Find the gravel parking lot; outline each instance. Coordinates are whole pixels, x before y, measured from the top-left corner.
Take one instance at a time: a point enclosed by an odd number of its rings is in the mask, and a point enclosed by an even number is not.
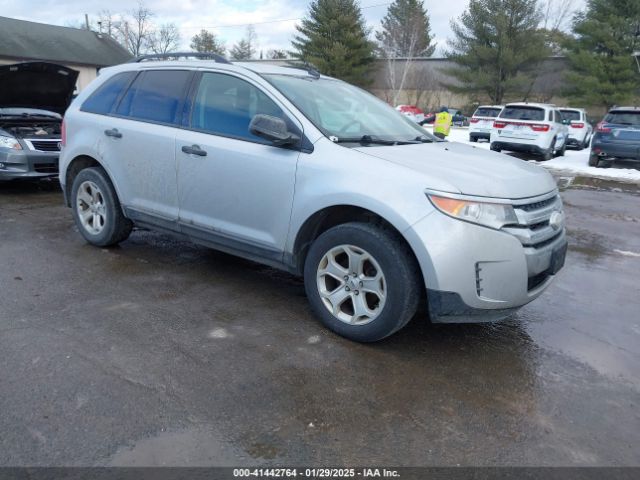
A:
[[[640,465],[640,287],[640,199],[636,185],[596,183],[563,191],[568,220],[570,250],[565,269],[548,292],[507,321],[493,326],[429,325],[423,312],[403,331],[378,345],[353,344],[325,330],[310,314],[301,280],[256,264],[145,231],[138,231],[116,249],[98,249],[87,245],[77,233],[56,182],[0,184],[0,465],[204,465],[303,464],[360,465]]]

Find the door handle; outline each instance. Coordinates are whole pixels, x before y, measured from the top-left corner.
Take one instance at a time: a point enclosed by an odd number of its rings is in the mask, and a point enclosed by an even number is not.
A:
[[[181,151],[187,154],[193,155],[202,156],[202,157],[207,156],[207,152],[199,147],[198,145],[194,145],[190,146],[182,146]]]
[[[122,138],[122,133],[119,132],[118,129],[114,128],[113,129],[109,129],[104,131],[104,134],[109,137],[118,138]]]

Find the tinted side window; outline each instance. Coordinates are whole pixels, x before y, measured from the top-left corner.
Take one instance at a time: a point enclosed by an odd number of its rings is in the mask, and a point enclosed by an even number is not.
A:
[[[177,118],[181,113],[180,108],[182,104],[191,75],[191,71],[175,70],[160,70],[156,71],[146,71],[138,76],[122,99],[116,111],[120,115],[137,119],[163,123],[177,123]]]
[[[92,113],[107,114],[111,112],[114,104],[135,74],[137,72],[124,72],[115,75],[103,83],[82,105],[81,110]]]
[[[230,75],[214,73],[203,73],[194,101],[191,118],[191,127],[195,129],[216,134],[239,138],[261,143],[270,143],[265,140],[250,133],[249,125],[254,115],[259,114],[265,114],[278,117],[288,121],[282,110],[265,94],[257,88],[246,81]]]

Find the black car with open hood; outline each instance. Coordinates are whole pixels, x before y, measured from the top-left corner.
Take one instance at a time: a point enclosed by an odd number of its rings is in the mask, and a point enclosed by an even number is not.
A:
[[[0,65],[0,180],[18,178],[55,176],[58,172],[58,156],[61,146],[61,133],[62,116],[71,102],[78,77],[77,71],[61,65],[43,62],[26,62],[10,65]]]

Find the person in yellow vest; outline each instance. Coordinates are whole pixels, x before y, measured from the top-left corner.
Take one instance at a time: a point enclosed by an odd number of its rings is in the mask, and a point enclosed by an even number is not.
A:
[[[434,126],[433,131],[435,136],[439,138],[444,139],[449,135],[451,126],[453,121],[453,118],[446,107],[442,107],[439,112],[435,117]]]

